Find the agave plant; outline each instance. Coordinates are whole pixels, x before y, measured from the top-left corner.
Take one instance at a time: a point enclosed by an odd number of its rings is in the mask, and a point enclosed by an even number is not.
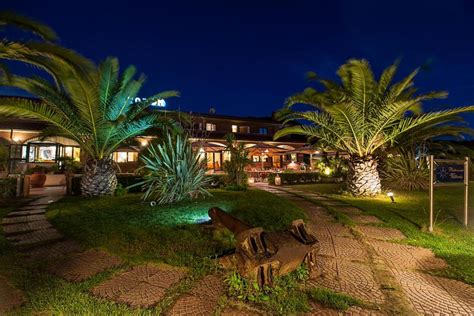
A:
[[[385,160],[384,168],[381,170],[382,182],[387,188],[407,190],[425,190],[429,188],[429,169],[426,157],[417,157],[414,147],[401,147],[396,150],[393,155]]]
[[[178,135],[174,138],[168,134],[160,144],[153,144],[149,146],[145,154],[140,157],[143,165],[140,169],[144,175],[144,180],[135,186],[141,186],[144,192],[143,199],[147,200],[151,199],[155,201],[159,204],[167,204],[187,200],[191,200],[203,196],[211,196],[207,188],[212,178],[205,176],[206,170],[205,161],[201,160],[201,155],[197,152],[193,152],[191,144],[186,136]]]
[[[349,157],[348,191],[357,196],[369,196],[377,194],[382,190],[377,166],[379,158],[383,152],[404,140],[419,137],[424,139],[443,134],[457,133],[466,129],[454,126],[450,123],[460,120],[458,114],[474,110],[474,106],[467,106],[423,113],[421,105],[426,100],[446,98],[447,92],[432,92],[418,95],[413,81],[419,70],[415,70],[399,82],[393,83],[398,66],[398,62],[385,69],[377,81],[368,62],[364,60],[349,60],[346,64],[342,65],[337,72],[341,82],[320,79],[312,75],[323,87],[322,92],[311,87],[289,98],[286,103],[286,107],[280,111],[280,115],[286,124],[293,124],[275,133],[275,139],[290,134],[299,134],[306,135],[310,141],[317,140],[319,146],[347,153]],[[307,111],[295,111],[291,108],[296,104],[305,104],[312,107]]]

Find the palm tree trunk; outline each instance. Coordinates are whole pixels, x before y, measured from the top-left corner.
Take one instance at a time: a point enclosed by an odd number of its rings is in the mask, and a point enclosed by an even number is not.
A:
[[[84,169],[84,173],[81,182],[81,189],[82,195],[89,196],[96,196],[113,195],[115,191],[117,185],[117,181],[115,163],[110,159],[90,159],[87,163]]]
[[[352,157],[349,162],[348,187],[349,192],[356,196],[373,196],[381,192],[381,184],[379,174],[377,167],[377,160],[370,156],[364,158],[356,157]]]

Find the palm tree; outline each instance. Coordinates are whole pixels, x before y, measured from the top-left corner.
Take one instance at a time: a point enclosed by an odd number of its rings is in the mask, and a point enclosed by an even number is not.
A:
[[[341,82],[320,79],[314,74],[310,74],[311,78],[317,80],[323,87],[322,92],[311,87],[287,99],[285,108],[278,113],[285,123],[293,124],[275,133],[275,139],[290,134],[306,135],[309,141],[317,141],[320,146],[344,152],[350,156],[349,161],[348,190],[356,196],[371,196],[382,192],[377,166],[380,155],[386,150],[407,138],[420,137],[425,138],[447,133],[459,132],[463,129],[449,124],[460,119],[457,114],[474,110],[474,106],[461,107],[423,113],[421,106],[423,101],[447,97],[447,92],[431,92],[424,94],[417,94],[413,81],[419,70],[415,70],[399,82],[393,82],[398,66],[398,62],[385,69],[378,80],[376,80],[368,62],[364,60],[349,60],[346,64],[342,65],[337,72]],[[311,111],[295,111],[291,108],[296,104],[305,104],[311,106]]]
[[[24,77],[12,75],[8,79],[0,78],[0,85],[10,86],[22,89],[36,96],[39,100],[11,97],[3,98],[0,107],[0,114],[41,120],[47,122],[52,127],[44,131],[44,135],[59,135],[75,140],[88,157],[81,183],[82,194],[89,196],[109,195],[114,193],[117,182],[115,168],[111,155],[120,145],[152,127],[173,126],[173,122],[163,111],[146,111],[152,102],[177,95],[176,90],[159,93],[143,101],[133,103],[144,81],[144,75],[135,80],[136,69],[131,65],[119,76],[119,64],[117,58],[107,58],[101,65],[78,70],[74,67],[68,67],[54,59],[50,59],[47,64],[53,70],[58,85],[38,77]]]
[[[0,31],[4,31],[6,26],[13,27],[34,36],[28,40],[13,40],[7,37],[0,38],[0,59],[9,60],[20,61],[41,69],[49,73],[55,80],[54,69],[50,69],[49,60],[54,59],[59,63],[67,64],[70,67],[88,67],[92,66],[91,62],[76,53],[72,50],[57,45],[58,36],[50,27],[32,19],[10,12],[0,12]],[[9,74],[9,70],[5,63],[0,63],[0,73],[8,78]]]

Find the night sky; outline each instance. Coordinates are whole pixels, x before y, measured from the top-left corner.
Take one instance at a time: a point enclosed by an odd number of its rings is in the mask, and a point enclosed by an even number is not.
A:
[[[440,104],[459,106],[474,103],[474,0],[429,1],[336,1],[195,1],[66,1],[6,0],[0,4],[1,9],[7,9],[32,17],[49,25],[59,33],[62,44],[98,61],[110,55],[117,56],[122,65],[134,64],[148,79],[141,94],[145,97],[159,91],[173,88],[181,91],[182,97],[169,102],[171,108],[206,113],[211,106],[220,114],[251,116],[267,116],[282,106],[284,99],[293,93],[307,87],[305,73],[311,70],[323,77],[334,78],[338,66],[350,58],[367,58],[377,74],[396,59],[401,58],[401,76],[419,66],[426,66],[415,82],[422,91],[445,90],[450,91],[450,97]],[[474,125],[474,114],[467,119]]]

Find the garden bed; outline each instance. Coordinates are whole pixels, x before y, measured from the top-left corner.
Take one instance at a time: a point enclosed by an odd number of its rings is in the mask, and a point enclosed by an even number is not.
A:
[[[232,236],[216,236],[201,224],[209,220],[207,213],[210,207],[217,206],[246,222],[254,226],[260,226],[269,231],[287,229],[293,219],[304,218],[304,212],[289,201],[259,190],[249,190],[245,192],[214,190],[212,198],[191,202],[186,202],[165,206],[150,207],[148,203],[143,203],[138,194],[130,194],[120,197],[109,197],[86,199],[79,197],[69,197],[51,206],[48,216],[52,223],[69,238],[89,247],[101,247],[133,262],[150,261],[159,261],[171,264],[199,268],[207,258],[213,258],[228,251],[232,246]]]

